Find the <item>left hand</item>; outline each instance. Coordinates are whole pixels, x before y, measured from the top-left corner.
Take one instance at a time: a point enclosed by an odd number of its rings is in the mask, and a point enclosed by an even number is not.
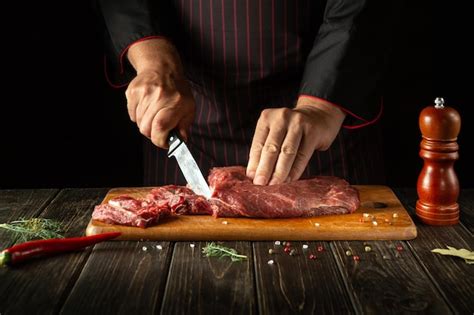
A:
[[[339,131],[346,114],[337,107],[323,100],[304,97],[300,97],[295,109],[283,108],[273,108],[263,110],[258,121],[251,148],[247,170],[247,176],[253,179],[254,184],[261,185],[271,185],[298,180],[302,174],[315,150],[327,150],[333,142]]]

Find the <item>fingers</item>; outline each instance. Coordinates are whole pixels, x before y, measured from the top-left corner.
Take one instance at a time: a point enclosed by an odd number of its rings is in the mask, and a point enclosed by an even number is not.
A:
[[[270,185],[280,184],[288,180],[292,180],[288,176],[297,155],[302,137],[302,131],[298,128],[294,128],[293,129],[291,125],[281,147],[276,165],[269,184]]]
[[[254,179],[256,171],[260,161],[261,153],[265,143],[270,130],[265,121],[259,120],[257,124],[251,147],[249,156],[249,160],[247,168],[247,174],[246,174],[249,178]]]
[[[280,153],[281,147],[284,139],[286,135],[287,130],[285,124],[279,125],[274,125],[270,130],[267,138],[261,152],[260,160],[255,173],[254,184],[259,185],[266,185],[270,179],[272,175],[277,160]]]
[[[288,176],[289,181],[294,181],[299,179],[304,171],[314,151],[315,146],[313,141],[307,137],[303,136],[301,140],[300,146],[295,158],[292,166]]]
[[[134,122],[136,122],[136,108],[138,104],[138,100],[135,93],[134,93],[132,88],[129,86],[126,91],[125,93],[127,101],[127,108],[130,119]]]
[[[154,117],[152,122],[151,133],[151,141],[157,146],[164,149],[168,148],[168,135],[171,130],[178,125],[182,117],[182,114],[178,113],[171,107],[166,107],[159,111]]]

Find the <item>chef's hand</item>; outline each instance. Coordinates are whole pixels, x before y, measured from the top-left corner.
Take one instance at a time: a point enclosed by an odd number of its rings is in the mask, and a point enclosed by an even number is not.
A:
[[[265,109],[259,118],[252,143],[247,170],[247,176],[253,179],[254,184],[261,185],[271,185],[298,180],[302,174],[315,150],[323,151],[328,149],[337,135],[346,115],[339,108],[323,100],[300,97],[294,109],[282,108]]]
[[[170,130],[177,128],[183,138],[187,140],[187,130],[193,121],[195,112],[195,102],[188,83],[184,77],[179,56],[173,45],[163,39],[151,39],[133,45],[128,52],[128,57],[137,72],[137,76],[130,83],[126,91],[128,113],[131,120],[137,124],[141,133],[150,139],[157,147],[168,148],[167,137]]]

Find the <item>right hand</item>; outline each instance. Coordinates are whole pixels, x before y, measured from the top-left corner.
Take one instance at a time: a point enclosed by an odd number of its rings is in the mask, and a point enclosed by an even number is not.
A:
[[[195,113],[195,102],[188,82],[184,77],[179,57],[173,46],[165,40],[149,40],[135,44],[129,49],[128,56],[138,75],[133,79],[126,90],[127,106],[130,119],[137,124],[141,133],[148,138],[157,146],[164,149],[168,148],[168,135],[171,130],[176,128],[182,137],[187,141],[187,130],[193,121]]]

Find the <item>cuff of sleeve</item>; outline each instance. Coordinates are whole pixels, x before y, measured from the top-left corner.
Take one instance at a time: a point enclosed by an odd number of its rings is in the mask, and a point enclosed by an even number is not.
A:
[[[164,39],[169,40],[167,37],[159,35],[153,35],[141,37],[131,42],[125,47],[121,50],[118,56],[118,69],[115,73],[115,76],[118,77],[118,81],[123,78],[125,70],[125,58],[126,54],[130,48],[135,44],[148,40],[153,39]],[[122,88],[128,85],[130,80],[125,79],[126,82],[122,82],[116,83],[111,81],[107,65],[107,56],[104,56],[104,71],[106,80],[111,87],[116,88]]]
[[[321,100],[327,102],[332,105],[337,107],[345,113],[353,118],[354,118],[357,123],[356,124],[348,125],[343,125],[343,128],[348,129],[357,129],[368,126],[369,125],[374,124],[379,120],[382,115],[383,111],[383,100],[382,98],[380,102],[378,114],[373,118],[369,120],[369,119],[362,118],[362,117],[354,113],[349,110],[338,104],[336,104],[326,99],[311,95],[304,94],[300,94],[299,97],[305,97],[310,98],[316,100]]]

